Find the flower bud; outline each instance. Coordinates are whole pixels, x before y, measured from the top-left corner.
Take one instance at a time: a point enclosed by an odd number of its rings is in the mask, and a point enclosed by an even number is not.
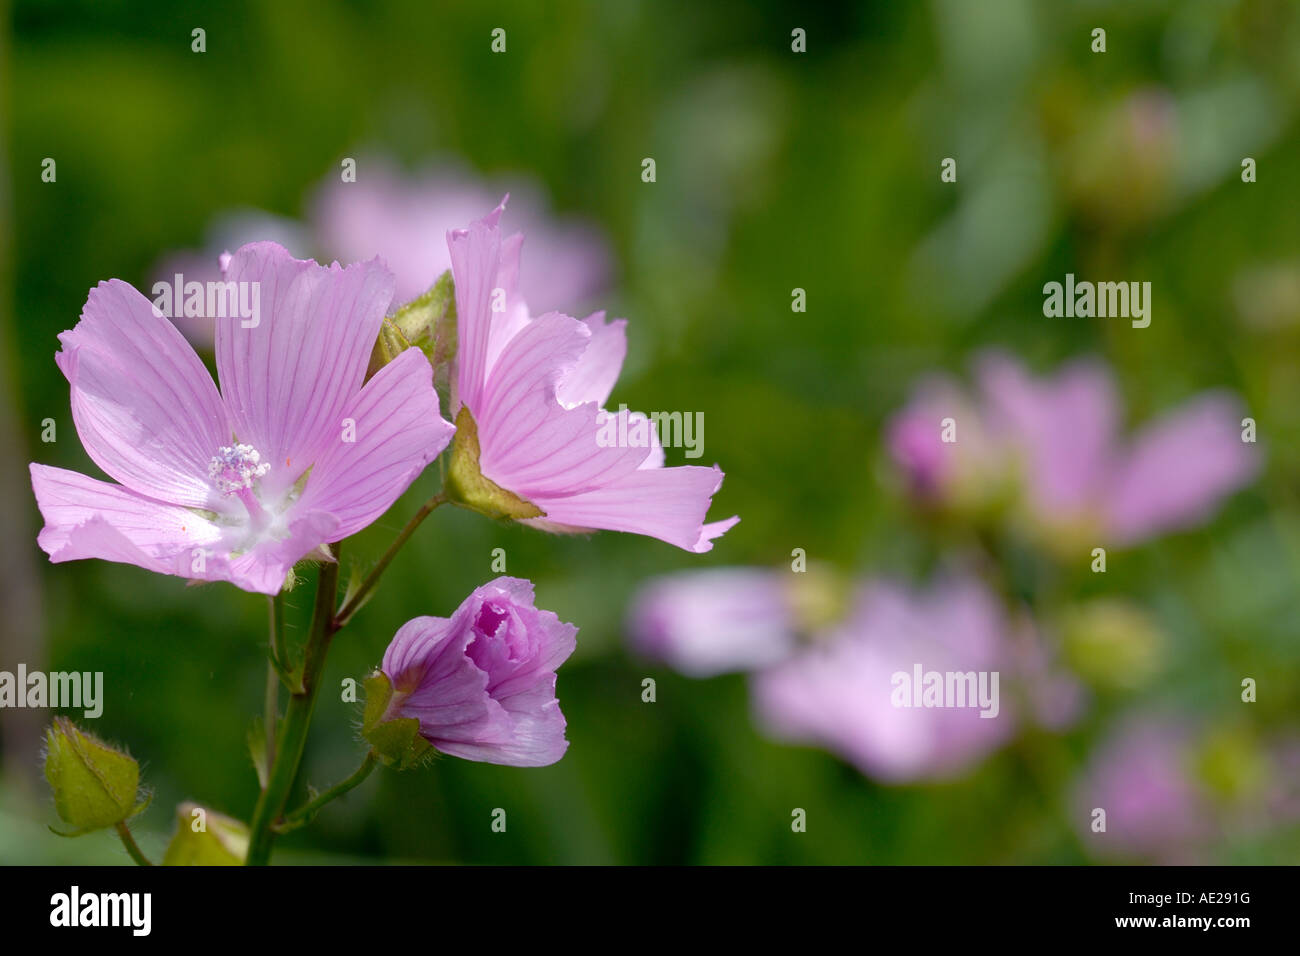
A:
[[[177,829],[165,853],[162,863],[169,866],[213,866],[242,865],[248,850],[249,831],[244,823],[187,801],[179,805],[177,811]]]
[[[1198,778],[1210,792],[1225,803],[1246,800],[1263,792],[1268,784],[1271,770],[1269,756],[1256,738],[1244,726],[1218,727],[1201,742],[1195,755],[1195,764]]]
[[[1115,689],[1134,689],[1146,683],[1160,667],[1164,642],[1160,631],[1141,609],[1125,601],[1106,598],[1093,600],[1068,608],[1063,623],[1065,655],[1072,668],[1092,684]]]
[[[374,374],[408,348],[417,347],[424,352],[435,372],[452,360],[456,350],[456,310],[453,281],[450,271],[445,271],[428,291],[400,308],[391,316],[385,318],[371,356],[368,375]]]
[[[67,718],[56,718],[46,734],[45,775],[53,791],[55,806],[60,818],[81,832],[110,827],[127,819],[144,806],[136,801],[139,782],[139,765],[133,758],[80,730]]]
[[[417,721],[420,735],[439,751],[466,759],[515,766],[544,766],[558,761],[566,750],[565,721],[555,695],[556,669],[574,651],[577,628],[534,606],[533,585],[524,579],[501,577],[475,590],[450,618],[416,617],[400,628],[384,655],[382,670],[391,686],[391,695],[376,723],[382,724],[407,718]]]

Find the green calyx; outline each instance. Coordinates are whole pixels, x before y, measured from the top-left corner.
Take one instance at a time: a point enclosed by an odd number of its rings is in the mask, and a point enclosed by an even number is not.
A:
[[[414,718],[389,718],[388,713],[393,700],[394,690],[387,676],[382,671],[377,671],[364,681],[366,703],[363,720],[362,734],[373,750],[385,764],[399,770],[408,769],[421,763],[432,751],[432,747],[419,733],[419,722]]]
[[[462,406],[456,418],[456,430],[444,490],[448,500],[492,518],[514,520],[545,517],[545,512],[532,503],[499,486],[482,474],[479,464],[480,450],[476,424],[467,406]]]

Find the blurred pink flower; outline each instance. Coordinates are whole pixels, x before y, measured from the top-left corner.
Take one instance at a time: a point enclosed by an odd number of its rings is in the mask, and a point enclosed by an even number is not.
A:
[[[974,580],[952,577],[917,592],[885,581],[867,585],[851,617],[821,641],[751,678],[757,721],[777,738],[825,747],[854,764],[864,775],[890,783],[955,776],[979,761],[1012,737],[1017,725],[1016,707],[1007,691],[1017,665],[1008,636],[1008,625],[994,597]],[[992,672],[998,672],[996,716],[981,716],[980,706],[896,707],[894,674],[913,675],[918,664],[924,672],[985,672],[992,691]]]
[[[963,509],[979,509],[993,500],[1005,475],[1006,463],[1001,451],[985,432],[983,419],[976,405],[955,384],[942,376],[930,376],[921,383],[909,405],[891,419],[886,428],[886,440],[890,454],[906,481],[908,492],[924,504]],[[956,441],[943,441],[944,431],[949,426]]]
[[[218,216],[207,231],[202,249],[174,251],[163,256],[150,270],[150,299],[156,283],[174,287],[178,273],[185,283],[194,282],[204,283],[222,280],[231,251],[256,242],[269,241],[284,246],[293,256],[306,257],[312,252],[304,227],[296,221],[254,209],[240,209]],[[211,350],[213,346],[218,318],[214,316],[187,316],[183,309],[175,308],[171,320],[197,349]],[[362,256],[342,261],[358,262],[366,260],[373,256]]]
[[[246,590],[275,594],[294,564],[326,543],[341,540],[378,519],[449,441],[453,427],[441,418],[429,363],[418,349],[407,350],[362,387],[370,352],[392,295],[392,276],[377,260],[344,268],[297,260],[275,243],[258,243],[240,248],[229,264],[228,279],[260,288],[261,315],[252,327],[230,318],[217,325],[216,355],[220,392],[196,353],[173,324],[129,284],[113,279],[92,289],[77,327],[61,334],[57,363],[70,383],[73,419],[86,452],[116,483],[99,481],[73,471],[31,464],[33,489],[46,524],[37,541],[54,562],[92,558],[135,564],[155,572],[205,580],[227,580]]]
[[[1099,747],[1074,789],[1074,812],[1085,848],[1099,857],[1152,858],[1169,863],[1193,862],[1194,847],[1210,834],[1213,826],[1212,808],[1208,796],[1196,782],[1190,768],[1192,739],[1186,719],[1145,715],[1130,719],[1116,729]],[[1092,830],[1095,810],[1105,810],[1105,832]]]
[[[614,530],[647,535],[696,553],[711,550],[713,540],[735,524],[739,518],[705,524],[704,518],[724,475],[718,467],[664,467],[664,452],[657,442],[624,447],[602,443],[605,403],[619,374],[626,350],[625,320],[606,321],[602,312],[581,321],[554,311],[533,319],[517,290],[521,234],[502,239],[499,223],[505,201],[486,217],[448,235],[455,286],[458,327],[454,404],[469,410],[476,428],[481,475],[541,510],[543,514],[523,522],[550,531]],[[499,291],[501,310],[493,309]]]
[[[426,291],[451,264],[445,233],[477,218],[483,209],[491,208],[503,192],[455,167],[444,165],[407,178],[383,159],[361,159],[356,182],[346,183],[333,176],[322,185],[313,203],[312,220],[319,247],[346,262],[379,254],[397,277],[395,302],[404,303]],[[588,305],[608,285],[612,264],[607,242],[597,227],[577,220],[549,217],[542,191],[512,177],[510,189],[512,216],[530,238],[529,254],[520,261],[519,288],[536,314]]]
[[[1204,393],[1126,439],[1120,436],[1118,396],[1110,374],[1098,361],[1072,361],[1051,378],[1035,379],[1013,356],[990,352],[978,363],[979,401],[974,403],[947,387],[926,386],[889,426],[889,445],[894,459],[921,497],[947,497],[992,461],[1018,479],[1020,513],[1035,527],[1063,537],[1083,531],[1102,536],[1098,543],[1128,546],[1166,532],[1191,527],[1208,520],[1222,498],[1250,482],[1257,470],[1259,457],[1253,446],[1241,440],[1242,409],[1236,398],[1221,392]],[[940,419],[956,419],[957,442],[941,441]]]
[[[439,751],[466,759],[515,766],[544,766],[559,761],[567,748],[566,723],[555,694],[557,668],[575,649],[577,627],[560,621],[554,613],[536,608],[532,582],[502,576],[474,591],[450,618],[420,617],[403,624],[384,654],[382,669],[392,683],[393,695],[383,720],[413,718],[420,723],[420,734]]]
[[[629,625],[635,647],[645,656],[662,661],[687,676],[705,678],[732,671],[747,671],[773,664],[789,656],[796,648],[794,613],[786,585],[788,573],[756,568],[719,568],[680,572],[652,580],[639,593],[632,608]]]

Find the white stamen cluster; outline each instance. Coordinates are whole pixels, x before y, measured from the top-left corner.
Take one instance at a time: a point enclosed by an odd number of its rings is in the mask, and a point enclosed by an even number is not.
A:
[[[226,495],[232,495],[246,488],[251,488],[255,480],[270,471],[270,463],[260,461],[260,454],[252,445],[242,444],[221,447],[209,464],[208,472],[219,490]]]

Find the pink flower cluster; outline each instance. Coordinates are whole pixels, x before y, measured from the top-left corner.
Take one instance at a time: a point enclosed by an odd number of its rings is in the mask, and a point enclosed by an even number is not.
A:
[[[924,382],[908,407],[892,420],[888,429],[889,450],[917,499],[935,507],[977,508],[1003,499],[1011,502],[1014,519],[1047,543],[1068,544],[1081,534],[1100,546],[1126,546],[1204,522],[1222,498],[1249,482],[1258,469],[1258,457],[1240,402],[1224,392],[1204,393],[1126,438],[1121,435],[1120,403],[1115,382],[1106,367],[1094,360],[1072,361],[1051,378],[1037,378],[1006,353],[988,352],[976,365],[977,394],[973,397],[945,378]]]
[[[888,782],[942,779],[958,775],[1004,744],[1026,719],[1050,728],[1069,723],[1079,713],[1083,690],[1040,647],[1026,619],[1009,616],[980,581],[963,572],[945,575],[920,590],[886,579],[863,580],[849,596],[849,612],[830,625],[808,625],[807,603],[799,593],[801,575],[755,568],[728,568],[681,572],[650,582],[635,600],[628,624],[634,646],[645,656],[663,661],[690,676],[706,677],[730,671],[747,671],[757,724],[777,739],[825,747],[853,764],[866,776]],[[959,706],[919,706],[911,684],[919,666],[921,674],[997,675],[996,700],[982,709],[974,698]],[[908,675],[906,693],[900,692],[900,675]]]
[[[70,385],[73,418],[86,453],[113,481],[33,462],[31,483],[45,523],[37,541],[54,562],[98,557],[192,580],[228,581],[245,590],[275,595],[302,559],[334,560],[328,547],[376,521],[448,445],[457,429],[442,416],[429,360],[419,348],[406,349],[367,380],[367,368],[386,313],[401,300],[398,279],[380,257],[345,267],[295,259],[275,242],[244,245],[221,262],[224,282],[259,288],[260,316],[218,320],[215,343],[217,382],[173,322],[132,286],[114,279],[92,289],[76,327],[61,334],[57,363]],[[596,420],[617,379],[626,349],[623,319],[608,323],[600,312],[582,321],[554,311],[533,319],[517,287],[522,236],[500,234],[504,202],[483,219],[445,234],[459,313],[453,399],[456,420],[473,428],[480,477],[527,506],[529,524],[551,531],[611,529],[653,536],[690,551],[703,551],[738,519],[706,524],[705,515],[724,475],[717,467],[664,467],[662,448],[600,448]],[[554,670],[572,649],[575,629],[534,608],[529,583],[503,578],[478,590],[450,620],[418,618],[401,629],[385,660],[404,713],[418,716],[425,738],[452,754],[524,765],[552,762],[564,751],[564,723],[554,696]],[[506,309],[493,308],[497,288],[505,294]]]
[[[1009,740],[1027,721],[1052,730],[1071,725],[1087,703],[1082,683],[1062,667],[1041,626],[1017,600],[1009,602],[972,573],[946,575],[919,589],[877,578],[863,583],[829,625],[823,609],[809,616],[808,581],[825,572],[809,566],[804,574],[744,567],[688,571],[649,582],[634,601],[628,628],[636,649],[693,677],[748,671],[756,721],[774,737],[828,748],[874,779],[895,783],[949,777],[971,767]],[[1249,481],[1259,464],[1239,403],[1225,393],[1204,394],[1126,439],[1121,438],[1116,388],[1106,368],[1094,361],[1072,362],[1053,377],[1038,380],[1005,353],[989,353],[978,362],[978,393],[974,398],[949,380],[929,380],[888,427],[888,446],[911,494],[926,507],[960,517],[1005,520],[1053,550],[1131,544],[1206,520],[1223,497]],[[919,678],[996,674],[1002,698],[996,707],[954,706],[950,699],[928,707],[914,692]],[[1160,797],[1117,817],[1121,824],[1148,811],[1158,816],[1166,789],[1175,808],[1184,797],[1164,785],[1174,776],[1160,764],[1142,794]],[[996,573],[996,555],[982,554],[970,566]]]

